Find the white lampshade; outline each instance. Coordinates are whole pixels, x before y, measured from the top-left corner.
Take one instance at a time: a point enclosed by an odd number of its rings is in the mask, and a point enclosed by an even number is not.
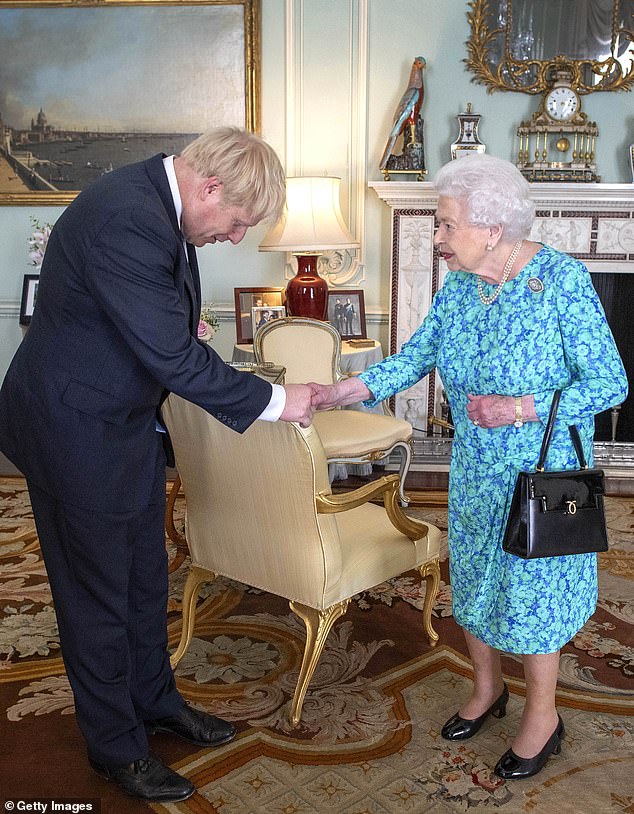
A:
[[[354,238],[346,226],[340,209],[339,198],[340,179],[333,177],[288,177],[286,181],[286,209],[282,218],[267,234],[259,245],[259,251],[284,251],[296,253],[318,252],[346,248],[357,248],[360,244]]]

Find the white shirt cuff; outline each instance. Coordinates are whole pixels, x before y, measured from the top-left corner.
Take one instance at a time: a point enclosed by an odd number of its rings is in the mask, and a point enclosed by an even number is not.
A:
[[[272,395],[268,405],[260,415],[259,420],[274,422],[278,420],[284,410],[286,403],[286,391],[284,387],[278,384],[272,384]]]

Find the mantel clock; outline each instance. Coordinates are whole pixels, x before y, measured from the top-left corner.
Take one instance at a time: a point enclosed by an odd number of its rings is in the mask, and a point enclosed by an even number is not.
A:
[[[581,99],[574,81],[572,68],[567,66],[565,59],[560,59],[550,84],[543,92],[540,106],[528,122],[522,122],[518,128],[519,146],[516,165],[529,181],[571,181],[588,182],[599,181],[595,163],[595,142],[598,135],[597,123],[589,120],[581,108]]]

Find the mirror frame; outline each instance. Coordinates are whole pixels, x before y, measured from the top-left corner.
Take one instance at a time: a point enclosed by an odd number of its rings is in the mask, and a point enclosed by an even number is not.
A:
[[[627,73],[624,73],[622,66],[614,56],[602,61],[587,59],[573,59],[560,55],[544,60],[516,60],[510,52],[510,38],[512,11],[512,0],[507,0],[506,28],[489,29],[487,22],[490,10],[490,0],[472,0],[468,4],[471,10],[467,12],[470,29],[470,37],[466,44],[469,56],[464,62],[473,74],[472,81],[486,85],[489,93],[496,91],[511,91],[533,94],[541,93],[549,88],[556,72],[563,69],[570,72],[572,84],[580,95],[601,91],[628,90],[634,83],[634,59]],[[504,58],[496,68],[492,65],[491,56],[492,45],[496,37],[504,34]],[[634,31],[623,27],[617,30],[618,0],[614,0],[613,31],[623,35],[634,44]],[[601,77],[597,85],[589,85],[582,79],[587,68],[592,75]]]

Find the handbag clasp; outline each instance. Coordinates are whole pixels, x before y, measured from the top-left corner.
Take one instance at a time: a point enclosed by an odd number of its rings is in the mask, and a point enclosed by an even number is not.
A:
[[[577,510],[576,500],[568,500],[570,501],[566,501],[567,510],[566,514],[572,515],[576,514]]]

